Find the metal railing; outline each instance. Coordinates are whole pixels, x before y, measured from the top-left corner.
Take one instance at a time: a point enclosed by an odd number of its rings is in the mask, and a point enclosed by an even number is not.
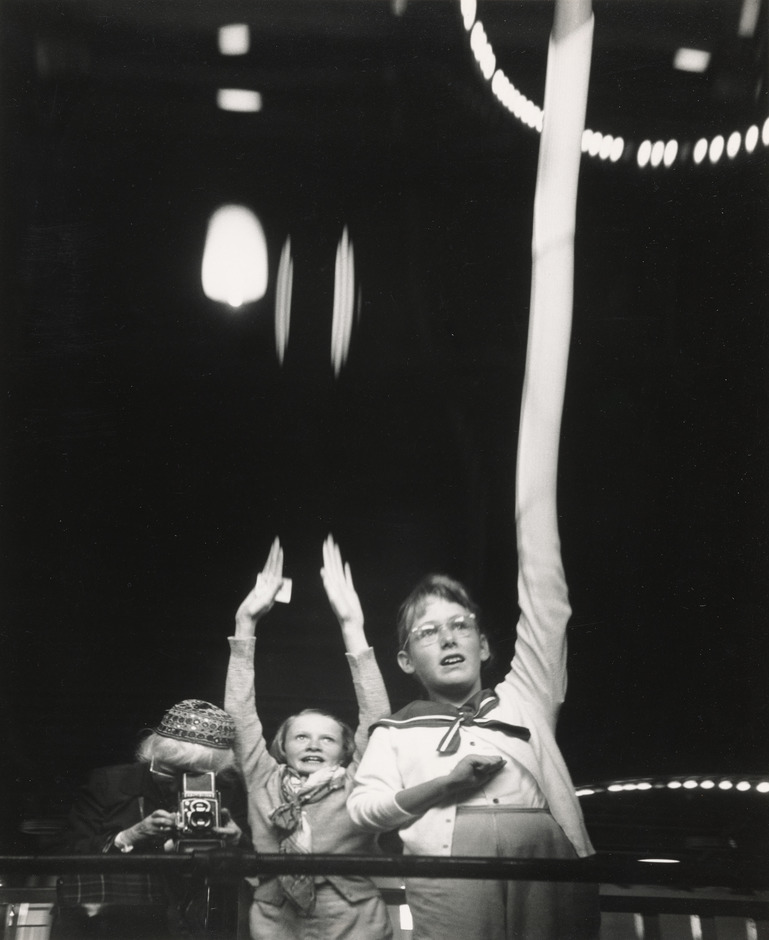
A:
[[[647,862],[604,853],[580,860],[397,855],[393,856],[266,854],[250,851],[216,849],[183,854],[26,855],[0,856],[0,876],[59,874],[78,872],[146,872],[194,874],[215,880],[232,880],[248,876],[268,877],[286,874],[341,875],[361,875],[390,877],[455,878],[606,883],[622,885],[649,885],[686,888],[715,886],[745,892],[769,889],[769,859],[743,861],[703,862],[684,861],[674,864]]]

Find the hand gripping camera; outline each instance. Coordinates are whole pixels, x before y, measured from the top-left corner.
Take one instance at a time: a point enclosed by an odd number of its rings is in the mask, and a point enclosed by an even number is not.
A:
[[[212,771],[199,774],[183,774],[177,817],[176,851],[184,854],[199,850],[209,850],[222,847],[224,843],[223,838],[213,831],[221,825],[221,806],[220,795],[216,788],[215,775]]]

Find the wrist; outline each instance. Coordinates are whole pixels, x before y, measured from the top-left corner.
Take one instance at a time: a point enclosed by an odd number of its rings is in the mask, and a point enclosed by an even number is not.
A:
[[[234,634],[236,638],[253,638],[255,635],[255,628],[259,618],[243,617],[236,617],[235,624],[235,632]]]

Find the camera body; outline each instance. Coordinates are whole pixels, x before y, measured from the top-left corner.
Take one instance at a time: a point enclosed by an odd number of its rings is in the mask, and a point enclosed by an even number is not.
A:
[[[209,772],[196,774],[186,773],[182,775],[182,786],[180,792],[177,816],[176,851],[184,853],[223,847],[223,839],[212,830],[221,825],[221,802],[219,793],[216,788],[215,773]]]

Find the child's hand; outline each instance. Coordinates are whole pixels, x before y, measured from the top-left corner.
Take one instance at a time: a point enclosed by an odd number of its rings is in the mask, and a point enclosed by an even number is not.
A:
[[[241,604],[236,614],[236,636],[254,636],[256,622],[273,607],[275,598],[283,583],[283,552],[278,537],[273,542],[265,565],[253,588]]]
[[[321,577],[330,604],[343,630],[363,630],[364,618],[359,599],[354,587],[349,564],[343,564],[340,551],[330,534],[323,544],[323,566],[321,570]]]
[[[477,790],[504,768],[505,760],[500,756],[492,756],[479,754],[462,758],[447,776],[446,783],[450,792],[454,794],[466,791]]]

